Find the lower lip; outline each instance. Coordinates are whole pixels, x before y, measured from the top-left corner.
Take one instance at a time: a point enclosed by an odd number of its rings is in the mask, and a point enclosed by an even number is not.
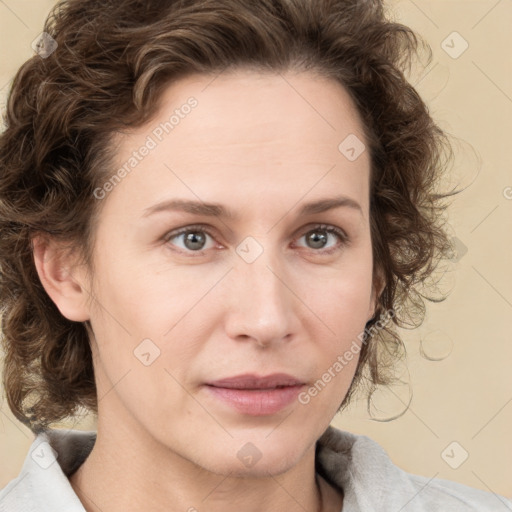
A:
[[[240,412],[249,415],[256,416],[273,414],[278,412],[294,401],[302,388],[302,385],[290,386],[268,390],[246,390],[216,387],[207,385],[206,389],[215,396],[231,406]]]

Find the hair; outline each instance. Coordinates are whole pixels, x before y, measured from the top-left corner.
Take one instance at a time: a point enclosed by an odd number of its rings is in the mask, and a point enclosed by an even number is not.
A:
[[[38,234],[57,240],[70,250],[79,249],[81,260],[93,273],[95,232],[103,201],[98,201],[93,192],[113,174],[114,135],[128,128],[141,126],[156,113],[163,91],[177,79],[195,73],[215,75],[226,70],[255,70],[276,73],[291,71],[316,73],[337,81],[348,91],[364,123],[365,144],[370,155],[370,218],[374,283],[380,277],[383,287],[374,317],[367,323],[354,378],[339,410],[347,406],[358,384],[365,382],[370,396],[378,385],[390,385],[394,380],[393,365],[404,353],[404,343],[394,327],[422,324],[427,296],[421,292],[442,259],[452,257],[452,246],[443,225],[447,198],[454,193],[439,194],[437,187],[453,154],[447,134],[432,120],[427,106],[405,76],[421,47],[432,57],[430,46],[409,28],[389,18],[381,0],[112,0],[62,0],[51,10],[43,29],[58,43],[50,55],[34,55],[17,70],[8,95],[4,129],[0,136],[0,290],[2,345],[4,352],[3,382],[9,407],[17,419],[37,433],[85,408],[97,414],[97,398],[89,334],[90,323],[69,321],[59,311],[40,282],[33,259],[33,235]],[[378,325],[382,312],[391,312],[391,325]]]

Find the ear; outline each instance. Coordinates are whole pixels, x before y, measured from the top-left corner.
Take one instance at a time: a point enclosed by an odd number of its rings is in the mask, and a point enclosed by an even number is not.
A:
[[[33,254],[36,269],[40,280],[47,293],[64,317],[72,321],[83,322],[90,319],[89,308],[89,289],[85,279],[85,274],[80,268],[73,265],[73,254],[56,241],[45,236],[36,235],[32,238]]]

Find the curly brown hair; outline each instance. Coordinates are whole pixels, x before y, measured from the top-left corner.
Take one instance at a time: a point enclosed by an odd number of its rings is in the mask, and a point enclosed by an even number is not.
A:
[[[7,100],[6,125],[0,137],[0,291],[2,342],[5,355],[3,378],[8,404],[14,415],[36,433],[74,414],[82,407],[97,414],[97,397],[89,338],[90,322],[71,322],[61,314],[40,283],[33,259],[33,236],[39,233],[80,249],[81,261],[93,271],[92,251],[101,202],[95,199],[94,191],[113,174],[112,163],[116,148],[111,143],[114,133],[144,124],[157,111],[162,92],[172,81],[191,73],[216,74],[228,69],[253,69],[277,73],[289,70],[312,71],[340,82],[350,94],[364,122],[366,142],[371,157],[370,206],[374,283],[380,275],[382,287],[375,316],[367,323],[356,374],[340,409],[346,406],[359,382],[366,382],[371,395],[376,386],[393,382],[393,364],[402,354],[404,345],[393,325],[375,329],[380,313],[393,310],[392,323],[400,327],[422,323],[425,310],[423,299],[433,300],[420,291],[443,258],[451,258],[452,246],[443,225],[447,198],[455,192],[440,194],[437,188],[453,152],[447,134],[432,120],[427,107],[405,75],[420,47],[428,52],[428,64],[432,56],[430,46],[410,29],[390,18],[381,0],[142,0],[63,0],[54,7],[43,27],[58,45],[51,55],[34,55],[18,69]]]

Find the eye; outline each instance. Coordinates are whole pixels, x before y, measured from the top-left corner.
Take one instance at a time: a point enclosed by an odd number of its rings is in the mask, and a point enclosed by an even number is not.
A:
[[[195,253],[199,256],[205,251],[215,246],[215,243],[210,247],[205,247],[208,238],[213,239],[213,235],[203,226],[200,225],[196,226],[188,226],[169,233],[165,237],[165,241],[178,247],[178,252]],[[303,234],[300,238],[306,237],[306,243],[310,244],[309,248],[315,252],[329,254],[339,249],[349,241],[348,237],[345,232],[338,228],[333,226],[320,224],[315,226],[311,229]],[[330,237],[338,238],[339,243],[325,249]],[[183,244],[181,247],[172,241],[176,239],[181,240]]]
[[[200,253],[203,251],[209,249],[204,247],[207,237],[214,238],[203,226],[189,226],[170,233],[164,238],[168,243],[175,239],[180,239],[183,241],[184,247],[179,248],[184,252],[196,252]]]
[[[316,249],[321,249],[314,252],[319,252],[329,254],[339,249],[348,243],[348,236],[340,229],[336,227],[322,224],[315,226],[300,237],[306,237],[306,241],[310,244],[309,248]],[[326,249],[325,246],[328,242],[329,236],[334,236],[338,239],[340,243]]]

